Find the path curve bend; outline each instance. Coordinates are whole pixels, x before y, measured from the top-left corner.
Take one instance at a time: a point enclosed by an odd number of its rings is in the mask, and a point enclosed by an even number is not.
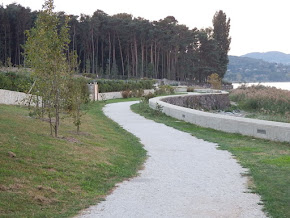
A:
[[[194,137],[189,134],[147,119],[130,111],[130,105],[137,102],[125,102],[121,103],[108,104],[104,109],[105,114],[124,128],[139,138],[148,152],[148,158],[139,176],[128,181],[122,183],[102,202],[83,211],[80,217],[124,217],[128,218],[132,217],[199,217],[248,217],[266,217],[262,210],[262,206],[259,205],[260,199],[258,195],[250,193],[247,187],[247,178],[240,175],[246,172],[232,156],[229,152],[217,149],[217,145]]]

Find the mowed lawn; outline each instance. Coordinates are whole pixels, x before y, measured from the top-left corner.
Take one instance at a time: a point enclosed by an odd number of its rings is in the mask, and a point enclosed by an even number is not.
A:
[[[146,158],[146,153],[139,141],[136,137],[124,130],[104,115],[101,108],[106,104],[102,103],[91,103],[87,106],[86,113],[83,117],[81,128],[81,133],[77,136],[75,127],[70,119],[66,119],[61,122],[59,138],[51,137],[48,123],[28,116],[28,109],[15,106],[0,105],[0,217],[66,217],[75,215],[81,210],[104,199],[104,196],[110,192],[116,183],[136,175]]]
[[[248,183],[249,191],[257,193],[261,195],[262,201],[261,203],[264,205],[265,211],[270,217],[281,218],[290,218],[290,143],[275,142],[271,141],[244,136],[237,134],[232,134],[210,129],[204,128],[172,118],[161,113],[162,112],[152,110],[144,101],[143,103],[132,105],[132,110],[145,117],[167,125],[185,132],[188,132],[194,136],[219,145],[219,149],[222,149],[230,151],[241,165],[249,169],[249,173],[245,176],[250,176],[250,179]]]

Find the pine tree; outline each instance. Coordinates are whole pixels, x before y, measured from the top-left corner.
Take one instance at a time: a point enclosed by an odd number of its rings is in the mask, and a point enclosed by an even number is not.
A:
[[[217,71],[219,75],[220,78],[223,78],[227,70],[227,65],[229,61],[228,56],[228,52],[230,49],[231,37],[229,36],[230,26],[230,19],[227,19],[227,17],[225,13],[221,10],[217,12],[216,12],[213,18],[213,38],[216,40],[219,57],[219,65]]]

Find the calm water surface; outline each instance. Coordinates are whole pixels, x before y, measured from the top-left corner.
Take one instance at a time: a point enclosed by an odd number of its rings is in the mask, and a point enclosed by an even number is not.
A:
[[[266,82],[264,83],[233,83],[233,85],[234,89],[240,86],[240,85],[245,84],[248,86],[262,84],[260,85],[275,87],[280,89],[289,90],[290,92],[290,82]]]

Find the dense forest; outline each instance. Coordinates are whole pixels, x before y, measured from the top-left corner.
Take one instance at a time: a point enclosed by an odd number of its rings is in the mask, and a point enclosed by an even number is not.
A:
[[[129,14],[123,13],[110,16],[101,10],[97,10],[92,16],[84,15],[78,16],[72,15],[67,15],[63,12],[57,12],[61,24],[67,16],[69,16],[70,36],[71,40],[69,50],[77,52],[79,64],[79,72],[96,74],[99,78],[120,78],[124,79],[131,78],[165,78],[173,80],[192,81],[199,83],[206,82],[208,76],[217,72],[222,79],[227,69],[228,59],[228,53],[230,46],[231,39],[229,35],[230,25],[230,20],[223,11],[218,11],[213,17],[213,26],[205,29],[190,29],[186,26],[180,24],[172,15],[158,21],[150,21],[140,17],[136,18]],[[26,65],[23,55],[23,50],[22,45],[25,44],[26,38],[24,32],[34,26],[38,12],[23,7],[14,3],[6,6],[0,6],[0,64],[8,66],[24,66]]]
[[[272,63],[261,60],[262,59],[257,59],[246,57],[229,56],[228,70],[224,78],[226,81],[233,82],[281,82],[290,81],[290,65],[284,65],[280,63]]]

